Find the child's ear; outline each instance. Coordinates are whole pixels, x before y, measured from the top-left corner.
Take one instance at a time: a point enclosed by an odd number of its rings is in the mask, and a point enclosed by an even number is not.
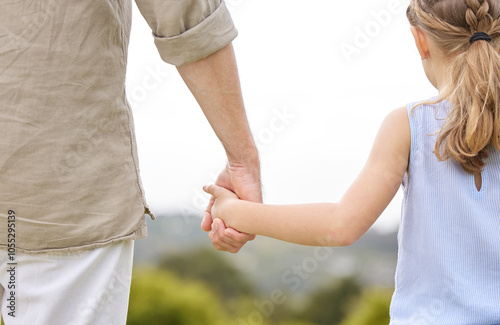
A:
[[[418,27],[412,26],[411,31],[415,40],[415,43],[422,59],[427,59],[430,57],[430,53],[428,44],[428,40],[427,36],[423,31],[423,30]]]

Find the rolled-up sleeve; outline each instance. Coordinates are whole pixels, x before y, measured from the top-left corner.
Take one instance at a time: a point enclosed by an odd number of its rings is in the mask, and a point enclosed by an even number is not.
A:
[[[225,3],[221,0],[136,0],[139,9],[153,31],[156,46],[162,59],[166,62],[177,66],[199,60],[221,49],[227,45],[238,35]]]

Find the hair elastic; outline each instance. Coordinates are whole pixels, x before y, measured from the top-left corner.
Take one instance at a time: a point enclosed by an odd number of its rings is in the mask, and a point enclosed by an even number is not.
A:
[[[471,45],[475,42],[480,40],[484,40],[488,42],[491,42],[492,40],[491,36],[486,33],[482,32],[476,32],[478,33],[473,34],[469,40],[469,42]]]

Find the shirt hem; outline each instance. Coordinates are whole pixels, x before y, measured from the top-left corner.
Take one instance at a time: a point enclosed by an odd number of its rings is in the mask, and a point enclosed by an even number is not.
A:
[[[70,253],[75,252],[103,247],[117,242],[128,240],[136,240],[146,238],[148,234],[146,223],[142,223],[140,227],[136,229],[133,233],[103,241],[96,242],[74,246],[62,247],[55,248],[33,249],[28,249],[21,247],[16,247],[16,252],[31,254],[37,254],[55,252],[66,252]],[[7,249],[7,245],[0,244],[0,249]]]

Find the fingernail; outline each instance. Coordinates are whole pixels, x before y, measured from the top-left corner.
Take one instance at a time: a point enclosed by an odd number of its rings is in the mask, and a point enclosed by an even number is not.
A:
[[[215,233],[217,231],[219,226],[218,227],[218,222],[215,221],[213,224],[212,228]]]

